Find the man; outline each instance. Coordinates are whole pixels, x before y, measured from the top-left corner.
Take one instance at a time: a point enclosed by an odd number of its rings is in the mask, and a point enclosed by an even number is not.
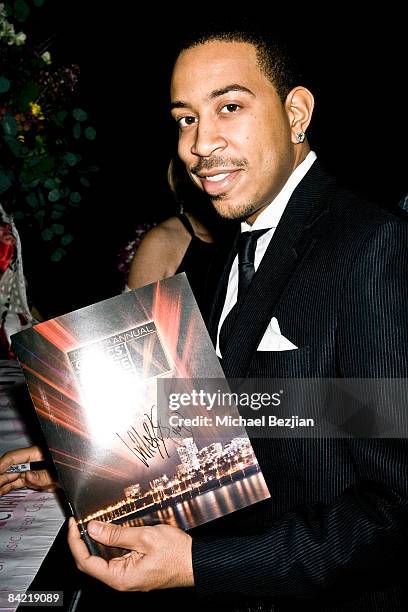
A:
[[[176,62],[171,83],[172,114],[179,126],[179,154],[195,184],[207,193],[220,215],[241,220],[243,231],[267,230],[257,239],[254,264],[255,274],[234,311],[240,282],[236,250],[232,249],[222,267],[208,327],[228,377],[406,377],[408,363],[407,286],[407,225],[344,191],[320,167],[305,137],[313,109],[313,95],[292,78],[283,56],[260,40],[245,35],[227,34],[204,38],[182,50]],[[199,601],[209,601],[206,609],[243,610],[405,610],[401,558],[407,547],[408,457],[405,441],[365,439],[261,439],[252,442],[272,495],[270,499],[208,524],[189,535],[167,525],[147,528],[126,528],[90,523],[89,531],[97,541],[132,550],[125,557],[109,562],[89,555],[73,522],[68,541],[79,568],[117,589],[135,591],[194,586]]]

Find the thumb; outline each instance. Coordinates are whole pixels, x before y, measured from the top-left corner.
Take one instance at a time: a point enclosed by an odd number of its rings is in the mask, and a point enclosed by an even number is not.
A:
[[[24,477],[25,475],[25,480],[28,486],[41,487],[47,487],[53,484],[53,481],[48,471],[46,470],[39,470],[37,471],[31,471],[25,472]]]
[[[97,541],[108,546],[124,548],[130,548],[133,543],[132,532],[131,528],[93,520],[87,524],[87,530],[90,536]]]

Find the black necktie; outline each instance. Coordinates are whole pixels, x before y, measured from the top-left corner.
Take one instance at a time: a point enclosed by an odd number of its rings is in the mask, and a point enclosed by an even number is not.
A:
[[[267,232],[270,228],[264,228],[264,229],[242,232],[239,237],[238,248],[238,269],[239,273],[238,288],[238,300],[240,300],[247,291],[255,273],[254,261],[257,241],[260,236]]]
[[[238,293],[237,302],[228,314],[224,321],[220,330],[219,343],[221,354],[224,352],[226,343],[233,325],[239,308],[240,302],[247,291],[255,274],[254,261],[257,241],[260,236],[267,232],[271,228],[264,228],[264,229],[242,232],[239,237],[238,246]]]

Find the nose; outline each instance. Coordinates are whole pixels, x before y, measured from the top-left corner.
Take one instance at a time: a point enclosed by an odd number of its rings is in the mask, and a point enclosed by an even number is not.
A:
[[[197,127],[194,140],[191,147],[191,154],[201,157],[209,157],[216,151],[225,149],[227,145],[227,142],[225,138],[219,131],[216,124],[210,121],[206,121],[200,120]]]

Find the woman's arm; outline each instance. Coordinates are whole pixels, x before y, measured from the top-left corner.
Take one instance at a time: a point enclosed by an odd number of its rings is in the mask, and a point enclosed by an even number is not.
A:
[[[131,264],[128,279],[127,286],[131,289],[135,289],[151,283],[174,275],[185,253],[191,238],[181,225],[178,219],[174,217],[165,221],[147,232],[136,252]]]

